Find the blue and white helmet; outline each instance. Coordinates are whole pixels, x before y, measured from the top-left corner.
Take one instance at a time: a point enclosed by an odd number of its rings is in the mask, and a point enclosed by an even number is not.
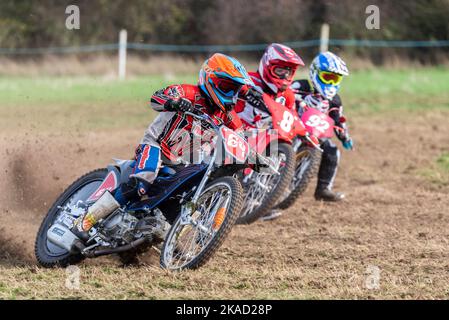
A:
[[[315,57],[310,67],[310,78],[316,90],[324,97],[329,100],[333,99],[339,90],[341,81],[343,77],[349,75],[349,72],[344,61],[336,55],[330,52],[324,52]]]

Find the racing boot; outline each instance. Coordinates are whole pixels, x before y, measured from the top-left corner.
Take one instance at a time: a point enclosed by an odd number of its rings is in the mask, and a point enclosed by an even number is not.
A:
[[[132,202],[141,200],[144,197],[153,195],[158,192],[157,188],[152,187],[152,183],[150,183],[137,176],[131,176],[127,182],[121,184],[117,189],[113,191],[113,195],[120,205],[124,205],[129,202],[132,201]]]
[[[316,200],[318,200],[330,202],[337,202],[343,200],[345,196],[343,193],[337,192],[333,192],[330,188],[326,187],[325,188],[319,187],[318,187],[317,188],[314,195]]]

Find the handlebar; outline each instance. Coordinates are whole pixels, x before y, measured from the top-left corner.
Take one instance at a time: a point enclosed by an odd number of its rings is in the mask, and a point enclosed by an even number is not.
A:
[[[211,117],[206,113],[197,114],[190,112],[185,112],[186,115],[189,115],[199,120],[203,120],[205,121],[212,126],[215,130],[219,130],[219,126],[215,124],[215,123]]]
[[[325,151],[320,147],[320,145],[315,143],[310,137],[310,134],[307,132],[305,136],[304,136],[309,143],[316,149],[322,153]]]

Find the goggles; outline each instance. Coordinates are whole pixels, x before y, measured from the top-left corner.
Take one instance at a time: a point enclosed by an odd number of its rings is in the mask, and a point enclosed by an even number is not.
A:
[[[293,75],[293,71],[291,67],[279,66],[277,66],[273,68],[273,74],[276,76],[281,79],[288,79]]]
[[[326,71],[320,71],[318,74],[319,78],[323,83],[328,84],[336,85],[340,84],[343,78],[343,76],[332,72]]]
[[[242,86],[242,85],[233,81],[226,79],[219,79],[221,78],[214,80],[214,83],[217,89],[224,95],[228,97],[231,97],[235,95],[241,90]]]

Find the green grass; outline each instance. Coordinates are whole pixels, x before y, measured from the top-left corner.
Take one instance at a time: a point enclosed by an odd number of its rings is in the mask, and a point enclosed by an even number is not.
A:
[[[382,110],[394,108],[412,109],[445,108],[449,108],[449,70],[445,68],[426,68],[428,69],[394,70],[377,69],[379,70],[358,72],[346,77],[342,83],[341,95],[345,100],[345,104],[353,108],[361,107],[368,108],[375,110]]]
[[[4,77],[0,77],[0,103],[3,105],[15,105],[34,106],[49,105],[65,103],[76,103],[80,104],[91,103],[109,104],[114,103],[144,103],[153,92],[158,89],[173,82],[193,82],[195,79],[191,76],[179,76],[172,80],[167,79],[161,76],[135,78],[123,81],[118,81],[115,79],[75,77],[73,78],[54,78],[46,77],[42,78]]]
[[[77,77],[71,78],[48,77],[40,78],[8,77],[0,77],[0,105],[42,105],[68,103],[102,103],[106,104],[119,102],[126,103],[144,103],[154,91],[172,83],[196,83],[197,75],[184,75],[169,79],[162,76],[140,77],[122,81],[118,81],[114,79]],[[341,94],[345,100],[367,102],[385,102],[393,106],[420,107],[427,107],[432,106],[434,102],[440,101],[445,107],[449,107],[449,70],[445,68],[429,68],[425,69],[405,70],[389,70],[381,69],[369,71],[358,71],[345,78],[342,84]]]
[[[443,154],[437,159],[437,163],[441,169],[441,170],[445,171],[449,173],[449,152],[447,152]]]
[[[147,105],[152,93],[172,83],[194,83],[195,79],[193,76],[179,76],[174,79],[167,79],[161,77],[147,77],[137,78],[121,81],[99,78],[44,78],[0,77],[0,130],[6,130],[29,129],[27,124],[32,123],[31,128],[41,131],[67,131],[138,127],[142,128],[148,124],[155,115]]]
[[[419,174],[424,177],[432,183],[438,186],[449,186],[449,152],[445,152],[440,156],[438,157],[432,165],[426,168],[422,168],[418,170]]]
[[[37,129],[54,131],[76,129],[80,130],[105,129],[139,126],[144,127],[154,116],[146,104],[153,92],[171,83],[196,83],[197,75],[185,75],[169,79],[162,76],[142,77],[121,81],[111,79],[78,77],[70,78],[48,78],[0,77],[0,128],[17,130],[21,125],[21,119],[31,119]],[[406,71],[391,70],[359,71],[353,73],[342,82],[341,94],[347,112],[363,112],[368,113],[392,109],[418,110],[433,108],[449,108],[449,70],[442,68],[429,68]]]

